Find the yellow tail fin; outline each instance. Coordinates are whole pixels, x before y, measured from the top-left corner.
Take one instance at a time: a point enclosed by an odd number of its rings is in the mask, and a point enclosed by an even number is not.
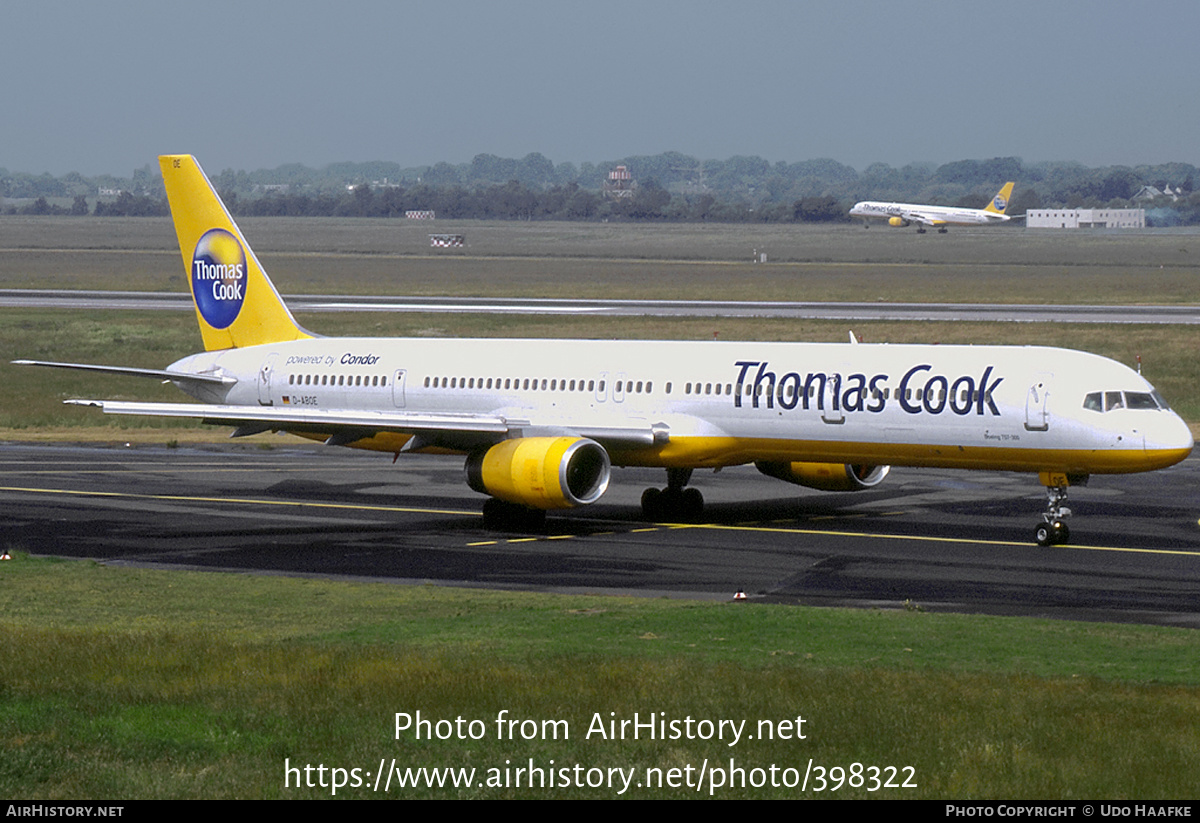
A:
[[[185,269],[190,285],[203,340],[206,350],[226,349],[313,337],[297,324],[194,157],[187,155],[163,155],[159,160]]]
[[[1007,182],[997,194],[993,198],[991,202],[985,207],[984,211],[1003,215],[1008,206],[1014,186],[1014,182]]]

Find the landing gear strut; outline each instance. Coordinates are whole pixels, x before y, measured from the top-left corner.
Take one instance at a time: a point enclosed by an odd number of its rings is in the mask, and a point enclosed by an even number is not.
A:
[[[1047,509],[1043,516],[1043,522],[1037,525],[1034,536],[1038,545],[1043,547],[1068,543],[1071,532],[1065,522],[1065,518],[1071,515],[1071,510],[1065,506],[1069,482],[1066,475],[1043,473],[1039,476],[1046,488],[1048,498]]]
[[[703,513],[704,502],[702,494],[694,488],[685,488],[692,474],[692,469],[667,469],[668,484],[666,489],[649,488],[644,491],[641,500],[644,516],[651,520],[676,520],[686,522],[693,522],[699,520]]]

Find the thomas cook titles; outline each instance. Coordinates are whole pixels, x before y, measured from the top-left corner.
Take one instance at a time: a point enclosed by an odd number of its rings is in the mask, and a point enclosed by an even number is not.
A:
[[[214,301],[242,301],[244,297],[244,264],[209,264],[202,260],[193,260],[193,278],[194,284],[204,281],[211,281],[211,296]]]
[[[769,369],[769,362],[739,360],[733,365],[738,370],[732,399],[735,409],[748,405],[754,408],[808,409],[813,405],[819,410],[880,413],[892,399],[908,414],[941,414],[948,411],[956,415],[1001,416],[992,395],[1004,378],[994,376],[994,367],[989,365],[978,375],[943,375],[934,373],[931,364],[919,364],[907,369],[894,389],[889,388],[890,374],[842,374],[787,372],[780,375]]]

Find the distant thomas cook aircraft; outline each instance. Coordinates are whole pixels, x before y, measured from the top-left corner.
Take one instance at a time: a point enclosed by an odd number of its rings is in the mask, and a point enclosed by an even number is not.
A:
[[[867,219],[885,219],[890,226],[903,227],[916,223],[918,233],[925,233],[925,227],[936,227],[940,233],[945,233],[947,225],[986,225],[1005,222],[1018,217],[1005,214],[1015,183],[1007,182],[985,209],[975,209],[887,202],[863,201],[855,204],[848,214]]]

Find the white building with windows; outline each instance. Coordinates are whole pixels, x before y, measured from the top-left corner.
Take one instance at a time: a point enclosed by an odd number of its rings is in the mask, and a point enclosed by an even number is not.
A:
[[[1145,209],[1039,209],[1026,212],[1026,228],[1145,228]]]

